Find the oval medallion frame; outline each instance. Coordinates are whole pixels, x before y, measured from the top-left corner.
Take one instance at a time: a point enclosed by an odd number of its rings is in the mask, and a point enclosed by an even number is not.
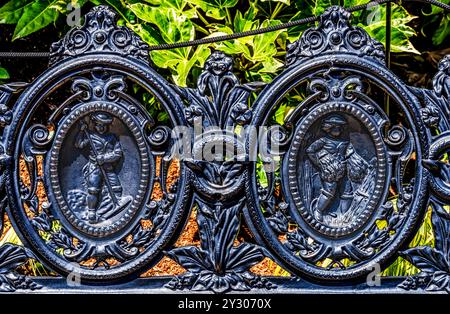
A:
[[[388,244],[370,256],[348,267],[341,269],[328,269],[320,267],[295,254],[282,243],[278,235],[271,227],[261,208],[260,195],[257,182],[256,167],[253,163],[249,165],[246,186],[246,193],[249,207],[244,208],[244,216],[249,227],[260,245],[268,247],[274,260],[291,273],[322,281],[336,281],[362,278],[373,269],[373,264],[385,265],[393,261],[396,253],[411,240],[424,213],[424,209],[428,198],[428,171],[422,167],[415,167],[415,182],[411,197],[411,203],[408,207],[404,222]],[[265,88],[258,97],[254,105],[254,117],[251,124],[256,128],[267,125],[273,109],[292,88],[312,77],[316,73],[331,69],[362,77],[373,82],[382,89],[401,107],[413,135],[414,146],[416,150],[416,163],[420,166],[428,151],[427,131],[420,114],[420,104],[418,100],[396,76],[389,70],[370,58],[362,58],[351,54],[335,52],[331,55],[322,55],[291,65]],[[257,152],[249,146],[257,142],[255,135],[250,133],[246,145],[249,152]],[[327,242],[330,248],[335,248],[339,250],[342,244],[334,246],[335,240],[331,237]],[[342,242],[354,240],[357,236],[342,238]],[[365,227],[356,231],[361,235],[366,229]],[[250,156],[250,160],[258,160],[256,156]],[[287,199],[288,205],[292,207],[291,200]],[[374,211],[381,210],[379,205]]]
[[[25,90],[17,101],[15,106],[16,110],[14,118],[7,130],[5,151],[8,155],[13,156],[13,161],[5,168],[7,194],[10,205],[7,210],[13,226],[22,242],[33,251],[39,260],[47,267],[64,276],[74,272],[78,273],[82,282],[105,282],[109,283],[137,278],[141,273],[155,265],[162,257],[163,250],[172,244],[183,227],[190,210],[192,201],[191,178],[189,173],[185,167],[181,164],[177,190],[172,209],[167,215],[164,227],[142,252],[137,252],[135,256],[115,267],[94,269],[78,266],[78,264],[66,259],[47,245],[29,219],[22,203],[19,182],[19,154],[26,131],[26,127],[39,106],[41,106],[46,97],[66,83],[83,74],[89,73],[96,68],[116,73],[126,77],[142,87],[153,95],[167,112],[172,125],[187,125],[183,113],[182,102],[166,81],[144,62],[131,58],[124,58],[116,54],[102,53],[96,53],[62,61],[53,66],[42,74]],[[86,237],[98,248],[102,250],[118,239],[114,237],[96,238]],[[131,232],[136,224],[128,224],[120,233]]]

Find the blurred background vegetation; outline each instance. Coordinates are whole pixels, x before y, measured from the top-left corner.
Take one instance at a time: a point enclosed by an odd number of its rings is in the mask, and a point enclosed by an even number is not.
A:
[[[248,1],[232,0],[62,0],[0,0],[0,51],[49,51],[50,45],[60,39],[70,28],[67,21],[73,21],[74,17],[71,7],[81,7],[81,16],[95,5],[104,4],[112,6],[119,14],[119,24],[129,27],[151,45],[178,42],[251,30],[321,14],[328,6],[341,4],[347,7],[368,2],[367,0],[255,0]],[[269,82],[283,70],[283,63],[287,44],[299,38],[303,31],[312,25],[305,25],[284,30],[213,44],[169,50],[150,52],[150,58],[160,73],[179,86],[194,86],[203,64],[212,50],[221,50],[234,57],[235,62],[235,73],[243,82],[254,81]],[[436,7],[415,2],[403,1],[401,6],[392,3],[391,69],[408,84],[419,87],[430,87],[431,78],[436,71],[437,62],[446,54],[450,54],[449,42],[450,34],[450,14]],[[0,65],[0,81],[31,81],[47,67],[47,59],[2,59]],[[386,40],[386,5],[375,5],[371,9],[353,13],[353,23],[362,27],[373,37],[384,44]],[[429,210],[423,224],[410,246],[434,244]],[[383,275],[408,275],[419,271],[400,257],[385,271]],[[3,236],[2,242],[19,242],[11,228],[7,228],[7,234]],[[288,110],[282,106],[277,111],[275,119],[282,121]],[[37,275],[47,273],[37,262],[30,266]],[[157,105],[152,103],[149,110],[158,111]],[[163,123],[166,115],[159,113],[158,118]],[[282,269],[277,269],[275,274],[286,274]],[[450,0],[439,0],[449,5]],[[143,102],[153,102],[144,97]]]

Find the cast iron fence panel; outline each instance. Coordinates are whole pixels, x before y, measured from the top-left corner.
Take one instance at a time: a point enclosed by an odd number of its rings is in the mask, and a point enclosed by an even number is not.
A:
[[[449,122],[450,60],[448,56],[442,59],[431,90],[409,87],[386,67],[384,48],[361,28],[351,25],[351,14],[340,7],[329,7],[320,18],[318,25],[305,31],[301,38],[288,47],[285,70],[269,84],[254,82],[242,84],[232,72],[232,58],[216,50],[208,59],[195,89],[171,85],[153,69],[148,59],[148,46],[128,28],[116,25],[116,15],[108,6],[98,6],[86,15],[84,25],[73,29],[60,41],[52,46],[49,68],[30,84],[14,83],[0,86],[1,164],[1,216],[6,212],[26,248],[7,244],[0,249],[1,291],[40,288],[30,278],[19,275],[14,270],[30,258],[35,258],[62,276],[78,275],[83,283],[113,283],[133,280],[167,254],[188,271],[173,278],[166,286],[171,289],[208,290],[220,292],[278,288],[273,281],[253,274],[249,269],[268,256],[295,276],[319,283],[352,283],[363,280],[376,264],[387,265],[400,254],[422,270],[401,284],[404,289],[450,290],[450,215],[445,207],[450,201],[450,169],[445,159],[450,146]],[[403,251],[417,230],[428,206],[432,206],[435,247],[419,247]],[[197,209],[200,246],[172,248],[194,205]],[[299,90],[303,97],[281,126],[269,119],[288,94]],[[159,125],[137,98],[141,91],[149,92],[169,116],[169,125]],[[180,141],[172,131],[177,127],[193,130],[200,125],[201,133],[184,139],[192,148],[190,157],[178,159],[174,154]],[[243,219],[258,243],[234,243]],[[223,147],[212,159],[198,158],[204,149]],[[175,164],[179,169],[176,181],[167,185],[167,173]],[[256,168],[265,170],[268,184],[258,182]],[[268,155],[257,151],[260,144],[269,147]],[[262,139],[256,131],[262,128],[269,130]],[[155,186],[159,187],[162,197],[154,198]],[[390,98],[388,115],[384,99]],[[13,94],[19,94],[14,105],[11,101]]]

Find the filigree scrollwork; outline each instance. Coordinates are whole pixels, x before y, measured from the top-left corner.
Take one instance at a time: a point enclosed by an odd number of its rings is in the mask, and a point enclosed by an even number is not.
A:
[[[369,264],[374,261],[381,263],[391,256],[417,223],[421,206],[428,200],[424,191],[427,182],[420,158],[426,154],[428,141],[422,116],[436,124],[433,111],[420,111],[421,107],[414,95],[385,67],[382,45],[374,41],[361,29],[349,26],[350,14],[337,7],[331,7],[323,14],[318,27],[307,30],[297,42],[290,46],[286,62],[289,67],[261,95],[253,107],[255,119],[251,122],[257,126],[270,124],[270,115],[282,101],[291,101],[293,94],[302,101],[291,109],[284,121],[288,136],[287,150],[279,155],[281,162],[270,167],[264,159],[252,169],[246,190],[249,201],[249,214],[255,223],[255,230],[262,235],[276,257],[286,262],[285,267],[290,271],[325,280],[338,280],[357,277],[367,273]],[[391,95],[392,103],[401,112],[395,121],[385,111],[382,95],[387,92]],[[267,180],[252,179],[256,170],[265,172]]]
[[[414,88],[410,89],[421,99],[423,106],[421,110],[422,119],[430,130],[434,130],[438,129],[442,131],[450,129],[450,112],[448,108],[448,104],[450,100],[450,56],[446,55],[438,64],[438,72],[433,79],[433,90]]]
[[[422,271],[418,274],[407,278],[399,287],[408,290],[423,288],[427,291],[445,291],[450,294],[450,253],[448,240],[450,236],[450,216],[447,207],[450,201],[450,169],[447,156],[450,149],[450,137],[449,133],[450,123],[450,115],[448,110],[450,85],[450,59],[447,55],[439,63],[438,67],[439,71],[433,79],[433,90],[419,89],[413,89],[416,95],[422,100],[423,108],[421,108],[422,119],[432,135],[432,139],[427,158],[422,161],[423,165],[430,173],[430,206],[432,210],[431,220],[434,232],[434,248],[426,246],[415,247],[401,252],[402,256]]]
[[[176,290],[188,289],[196,291],[211,290],[217,293],[223,293],[229,291],[246,291],[252,288],[263,288],[270,289],[275,287],[272,283],[249,272],[248,269],[262,260],[265,256],[264,249],[253,244],[241,243],[237,247],[233,245],[240,223],[240,210],[244,205],[242,201],[233,206],[226,208],[219,205],[213,206],[199,201],[198,218],[201,248],[193,247],[193,246],[177,248],[167,253],[172,258],[189,271],[175,278],[166,286]]]
[[[441,160],[443,155],[450,151],[450,134],[446,132],[437,137],[430,147],[430,151],[429,158],[423,161],[423,166],[429,169],[433,176],[430,183],[433,194],[436,198],[442,202],[446,203],[450,203],[450,167],[448,163]]]
[[[450,98],[450,55],[447,55],[439,61],[438,68],[439,72],[435,76],[433,79],[433,89],[438,97],[442,97],[447,99],[447,102]]]
[[[351,26],[350,23],[351,14],[341,7],[335,6],[331,6],[321,15],[319,24],[317,28],[307,29],[299,40],[289,45],[286,58],[287,65],[290,66],[297,62],[315,57],[319,54],[340,51],[344,51],[362,57],[362,56],[372,58],[380,63],[384,63],[384,49],[383,45],[371,38],[362,28]]]
[[[26,263],[31,258],[35,258],[33,253],[29,250],[21,246],[7,243],[0,247],[0,292],[12,292],[18,290],[32,290],[41,289],[40,285],[34,282],[29,278],[16,272],[16,268]]]
[[[2,154],[2,197],[4,184],[8,193],[7,205],[13,221],[17,222],[18,231],[32,248],[40,251],[40,258],[60,274],[66,275],[72,272],[75,264],[82,281],[99,281],[120,280],[144,272],[149,264],[157,262],[163,249],[172,242],[190,204],[191,192],[184,166],[179,164],[177,177],[169,183],[166,176],[169,166],[179,163],[170,156],[172,144],[171,127],[184,124],[179,98],[164,79],[150,69],[147,60],[147,47],[131,30],[116,25],[116,15],[108,6],[95,7],[86,17],[84,26],[72,29],[59,43],[52,46],[51,68],[32,83],[14,107]],[[169,113],[169,126],[157,125],[141,103],[134,97],[141,91],[148,93]],[[12,180],[4,180],[3,167],[7,175]],[[140,91],[127,89],[132,85]],[[11,158],[3,152],[10,152]]]
[[[421,270],[420,274],[409,277],[398,287],[408,290],[412,290],[422,288],[428,291],[445,291],[450,294],[450,215],[442,205],[434,204],[431,218],[434,232],[434,248],[427,246],[422,246],[409,249],[400,253],[406,259]]]
[[[148,45],[139,37],[126,27],[116,25],[117,19],[117,15],[109,6],[97,6],[85,16],[85,21],[83,26],[73,29],[61,40],[51,46],[50,66],[62,60],[75,57],[83,54],[97,52],[109,53],[110,52],[118,54],[125,57],[132,57],[143,61],[148,62]]]
[[[248,103],[249,96],[260,87],[262,83],[240,84],[237,78],[231,71],[233,66],[232,58],[217,50],[206,61],[203,73],[199,77],[196,89],[177,87],[178,92],[186,102],[185,117],[191,126],[205,130],[202,134],[193,136],[192,157],[183,161],[194,175],[193,184],[196,189],[197,217],[201,243],[201,248],[191,247],[177,248],[166,253],[189,271],[172,280],[167,286],[172,289],[212,290],[217,293],[226,292],[230,290],[248,290],[255,287],[272,288],[272,284],[250,273],[249,268],[264,258],[264,250],[256,245],[245,243],[233,246],[240,222],[240,212],[245,204],[242,200],[245,172],[246,152],[242,138],[232,128],[238,125],[245,129],[252,117],[252,111]]]
[[[3,128],[11,123],[12,117],[12,110],[8,106],[9,101],[12,95],[19,92],[25,88],[29,84],[25,83],[12,83],[4,85],[0,85],[0,128]]]
[[[385,264],[405,245],[416,229],[425,208],[431,205],[436,247],[417,247],[401,252],[402,256],[421,269],[421,273],[402,282],[401,288],[450,292],[450,217],[446,207],[450,200],[450,169],[447,156],[450,149],[449,73],[450,61],[448,56],[441,60],[432,90],[407,87],[384,64],[383,46],[372,38],[361,28],[350,25],[350,13],[339,7],[329,7],[321,17],[318,26],[305,31],[300,39],[288,47],[285,71],[264,89],[252,106],[249,99],[265,84],[257,82],[242,84],[233,73],[233,59],[219,51],[213,52],[206,62],[195,89],[171,86],[148,66],[148,45],[126,27],[116,25],[116,15],[109,7],[99,6],[88,13],[83,26],[73,29],[51,49],[51,68],[32,83],[14,106],[9,106],[10,97],[24,84],[0,85],[0,219],[5,209],[27,245],[58,273],[66,275],[76,269],[84,282],[107,282],[134,278],[159,260],[164,253],[188,270],[166,284],[171,289],[210,290],[216,293],[275,287],[271,282],[253,274],[249,268],[270,256],[292,274],[328,281],[361,278],[369,272],[374,263]],[[40,287],[14,271],[33,255],[26,249],[7,244],[0,248],[0,291]],[[201,245],[172,248],[192,206],[196,208]],[[158,125],[137,98],[142,91],[152,95],[169,117],[168,125]],[[173,132],[176,126],[202,132],[189,134],[190,156],[178,156],[175,151],[179,142]],[[242,217],[257,240],[267,248],[237,239]],[[285,102],[297,102],[285,114],[284,124],[271,116]],[[255,135],[269,150],[251,156]],[[270,130],[260,138],[252,130],[267,126]],[[387,110],[386,95],[389,99],[390,115]]]

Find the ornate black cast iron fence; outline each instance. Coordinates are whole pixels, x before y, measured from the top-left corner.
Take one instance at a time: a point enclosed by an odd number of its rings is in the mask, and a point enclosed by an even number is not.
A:
[[[255,82],[242,84],[232,72],[232,59],[221,52],[211,53],[195,88],[184,88],[171,85],[153,69],[148,59],[148,46],[127,28],[116,25],[115,13],[109,7],[99,6],[88,13],[83,26],[72,30],[52,47],[49,69],[30,84],[14,83],[0,86],[1,166],[0,188],[2,217],[6,213],[26,248],[7,244],[0,248],[0,290],[38,289],[42,286],[14,270],[30,258],[35,258],[62,276],[79,276],[83,284],[131,282],[166,255],[188,270],[165,284],[169,289],[209,290],[220,292],[278,288],[283,282],[257,276],[248,270],[267,256],[304,281],[316,285],[353,285],[362,282],[375,265],[388,266],[399,254],[421,269],[420,273],[403,281],[399,288],[450,292],[450,215],[447,207],[450,200],[450,169],[447,162],[450,145],[450,69],[450,57],[442,59],[431,90],[409,87],[385,66],[383,45],[373,40],[363,29],[350,25],[350,13],[339,7],[330,7],[321,17],[318,26],[308,30],[288,48],[285,70],[269,84]],[[436,246],[405,249],[420,224],[427,207],[431,207]],[[197,208],[200,246],[173,248],[193,206]],[[137,99],[142,91],[149,92],[167,113],[171,122],[160,126]],[[282,125],[274,125],[271,115],[287,96],[300,91],[301,99]],[[235,242],[242,221],[248,226],[257,243]],[[194,130],[199,124],[201,131],[181,140],[173,129]],[[178,164],[179,171],[175,182],[167,183],[167,169]],[[176,154],[180,140],[192,149],[188,158]],[[267,183],[257,181],[256,168],[266,173]],[[207,149],[213,153],[213,159],[196,158]],[[262,144],[270,149],[263,155],[256,147]],[[152,197],[156,185],[160,189],[162,197]],[[389,115],[385,103],[386,95],[389,99]],[[264,137],[257,130],[267,127]]]

